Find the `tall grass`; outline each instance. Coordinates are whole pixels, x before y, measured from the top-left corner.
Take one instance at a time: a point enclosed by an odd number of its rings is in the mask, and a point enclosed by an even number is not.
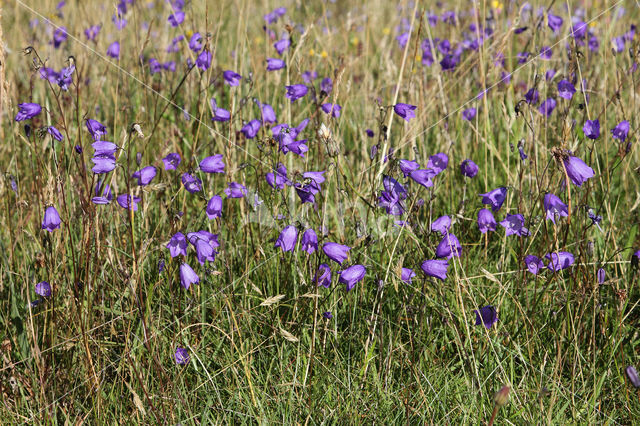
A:
[[[510,401],[498,410],[495,422],[522,424],[633,424],[640,415],[640,396],[625,375],[625,367],[638,364],[639,295],[637,258],[640,193],[636,134],[638,37],[630,33],[621,52],[611,48],[613,39],[627,33],[640,16],[636,4],[608,1],[531,3],[511,2],[307,2],[193,1],[184,6],[185,20],[173,28],[166,19],[182,5],[160,1],[126,3],[126,26],[119,31],[112,20],[117,4],[71,1],[57,9],[57,2],[12,0],[1,5],[0,88],[0,196],[0,311],[2,351],[0,420],[4,423],[385,423],[473,424],[491,421],[496,391],[508,384]],[[307,139],[308,151],[304,156],[283,152],[267,124],[250,140],[240,130],[247,121],[262,118],[258,102],[272,105],[279,123],[309,123],[297,139]],[[502,225],[483,235],[476,224],[482,193],[506,186],[505,204],[494,215],[499,223],[507,214],[522,214],[530,236],[507,236]],[[451,257],[446,280],[425,276],[421,262],[434,258],[442,237],[430,224],[445,214],[452,219],[451,231],[462,244],[461,257]],[[216,259],[201,265],[191,244],[187,256],[171,258],[166,245],[174,234],[202,230],[220,235]],[[116,170],[94,175],[88,119],[98,120],[108,128],[104,139],[118,145]],[[415,160],[423,170],[436,153],[447,153],[449,164],[428,189],[403,175],[398,160]],[[403,216],[389,216],[379,204],[384,176],[392,176],[407,188]],[[528,272],[524,258],[560,251],[572,252],[576,263],[561,271]],[[596,171],[581,187],[572,184],[564,160],[570,151]],[[309,185],[308,171],[326,171],[314,203],[302,203],[293,184]],[[265,58],[279,58],[272,44],[286,34],[291,41],[282,71],[266,72]],[[339,271],[356,264],[366,266],[366,275],[350,292],[338,281]],[[465,49],[453,71],[442,71],[440,40]],[[550,191],[568,204],[568,216],[547,220],[543,199]],[[40,76],[45,66],[57,71],[70,64],[76,64],[67,90]],[[304,83],[303,72],[317,71],[306,97],[290,103],[283,86]],[[320,247],[330,241],[352,247],[342,267],[328,259]],[[557,99],[556,109],[547,117],[523,98],[530,88],[537,88],[540,100]],[[194,65],[201,50],[187,46],[196,31],[214,59],[208,70]],[[288,224],[299,229],[296,249],[286,252],[273,245]],[[292,185],[274,190],[264,178],[282,162]],[[226,173],[204,173],[198,168],[202,158],[222,153]],[[40,103],[43,112],[29,120],[14,122],[19,102]],[[498,321],[489,328],[476,324],[476,310],[488,305],[496,308]],[[43,211],[53,204],[63,221],[52,233],[42,229]],[[309,254],[302,250],[302,232],[310,227],[319,235],[319,251]],[[148,186],[140,186],[129,175],[150,164],[159,172]],[[99,181],[110,184],[114,198],[108,206],[92,203]],[[209,221],[205,209],[213,194],[223,197],[223,216]],[[180,266],[186,261],[201,279],[187,289],[181,287]],[[322,262],[334,271],[330,288],[317,286],[314,277]],[[141,197],[137,212],[121,208],[114,197],[125,194]],[[407,122],[393,112],[395,103],[416,104],[415,117]],[[180,178],[187,172],[202,180],[202,192],[188,193]],[[625,143],[613,138],[609,129],[628,119],[631,129]],[[558,96],[557,82],[572,79],[577,90],[570,100]],[[212,121],[211,97],[232,115],[230,121]],[[584,41],[572,36],[572,16],[579,17],[589,29]],[[584,136],[583,123],[599,119],[601,134],[595,141]],[[469,158],[480,167],[476,178],[463,177],[459,164]],[[232,181],[247,188],[244,198],[227,198],[224,191]],[[183,159],[177,170],[165,170],[162,158],[175,151]],[[275,23],[265,23],[263,16],[281,5],[288,9]],[[45,280],[53,287],[51,297],[38,297],[34,285]],[[338,119],[324,113],[320,106],[328,102],[343,106]],[[244,76],[237,88],[224,83],[225,69]],[[555,33],[547,25],[549,13],[563,17],[564,25]],[[177,347],[186,349],[191,359],[183,366],[174,360]],[[176,67],[151,73],[150,58]],[[69,36],[56,48],[51,39],[64,26]],[[86,38],[85,28],[102,25],[95,42]],[[119,59],[106,55],[108,46],[120,42]],[[58,143],[46,131],[54,125],[65,138]],[[433,65],[424,64],[428,44],[433,43]],[[400,278],[403,267],[417,274],[408,283]],[[333,82],[329,94],[318,86],[328,76]],[[477,108],[474,119],[463,120],[462,111]],[[551,60],[540,56],[543,45],[553,49]],[[591,35],[600,42],[597,51],[588,48]],[[484,34],[484,41],[474,48],[466,44]],[[166,50],[179,35],[176,53]],[[557,72],[552,80],[544,78],[550,68]],[[404,46],[396,37],[409,33]]]

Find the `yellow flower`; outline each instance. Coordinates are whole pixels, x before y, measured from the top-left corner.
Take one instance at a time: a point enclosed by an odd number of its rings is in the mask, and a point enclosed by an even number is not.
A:
[[[322,58],[327,58],[328,56],[328,54],[326,50],[322,50],[321,55]]]
[[[357,36],[353,36],[355,37],[352,37],[350,42],[351,42],[352,45],[357,46],[360,42],[358,37]]]
[[[391,29],[389,27],[385,27],[384,29],[383,27],[383,34],[385,35],[389,35],[391,33]]]
[[[254,39],[254,43],[256,44],[260,44],[263,43],[264,39],[260,36],[256,36]]]
[[[308,52],[309,56],[313,56],[315,55],[315,51],[312,47]]]

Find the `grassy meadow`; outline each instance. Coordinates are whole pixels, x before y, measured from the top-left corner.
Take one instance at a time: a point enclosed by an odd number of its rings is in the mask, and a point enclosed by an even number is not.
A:
[[[330,1],[76,0],[4,0],[0,8],[0,424],[42,424],[636,424],[640,418],[640,316],[640,157],[637,134],[640,87],[640,9],[634,1]]]

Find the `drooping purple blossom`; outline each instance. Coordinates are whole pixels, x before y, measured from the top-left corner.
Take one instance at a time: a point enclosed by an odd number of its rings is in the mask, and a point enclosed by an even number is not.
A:
[[[177,153],[171,153],[162,159],[165,167],[165,170],[176,170],[179,165],[181,161],[181,156]]]
[[[136,196],[132,196],[129,194],[120,194],[116,199],[117,203],[124,209],[130,210],[134,211],[134,212],[138,210],[138,204],[142,199]]]
[[[479,194],[479,196],[483,197],[482,202],[484,204],[490,205],[493,212],[495,212],[501,208],[506,198],[507,192],[507,187],[500,187],[498,188],[483,194]]]
[[[50,285],[48,281],[43,281],[38,283],[37,283],[35,287],[35,293],[40,296],[44,298],[50,298],[52,294],[52,290]]]
[[[489,330],[498,320],[496,308],[490,305],[486,306],[482,307],[478,310],[473,311],[476,315],[476,320],[475,325],[484,325]]]
[[[290,47],[291,43],[289,39],[288,38],[284,38],[280,40],[279,40],[274,43],[274,47],[278,53],[281,57],[283,53]]]
[[[245,186],[237,182],[230,182],[227,188],[223,189],[228,198],[244,198],[247,194],[247,190]]]
[[[190,360],[190,356],[187,350],[181,347],[177,347],[175,351],[174,357],[176,364],[180,365],[184,365],[188,364]],[[188,284],[187,287],[184,287],[188,289]]]
[[[59,214],[57,210],[54,206],[48,206],[45,210],[42,223],[41,229],[47,230],[49,232],[53,232],[53,230],[60,228],[61,220]]]
[[[306,252],[310,254],[314,253],[318,248],[318,238],[316,232],[312,228],[308,228],[303,234],[301,244],[301,249]]]
[[[346,290],[348,291],[352,290],[355,285],[363,279],[366,273],[366,268],[362,265],[353,265],[340,272],[339,273],[339,282],[346,285]]]
[[[47,132],[56,140],[60,142],[63,141],[64,137],[63,136],[58,129],[53,126],[48,126],[47,128]]]
[[[224,80],[228,85],[233,87],[235,86],[239,86],[242,76],[239,74],[231,70],[227,70],[223,72],[223,76]]]
[[[436,257],[449,259],[453,257],[458,257],[461,255],[462,247],[458,239],[455,235],[451,233],[446,233],[436,248]]]
[[[437,278],[443,281],[447,278],[448,260],[437,259],[435,260],[426,260],[421,264],[421,268],[426,275],[432,277]]]
[[[223,201],[221,197],[217,195],[213,195],[210,199],[207,204],[205,211],[207,216],[210,220],[221,217]]]
[[[571,266],[574,262],[574,257],[571,253],[562,251],[546,254],[545,256],[549,261],[547,268],[552,271],[559,271],[567,268]]]
[[[111,43],[108,48],[106,52],[106,55],[112,58],[117,59],[119,58],[120,54],[120,44],[118,41],[114,41],[116,42]]]
[[[408,122],[413,118],[415,118],[415,112],[414,112],[417,108],[417,106],[403,103],[399,103],[393,106],[394,112],[403,119]]]
[[[259,120],[254,119],[245,124],[241,129],[241,131],[247,139],[254,139],[257,134],[261,126],[261,121]]]
[[[483,209],[479,210],[477,216],[477,224],[480,231],[483,234],[489,231],[495,231],[497,227],[497,223],[491,211],[483,208]]]
[[[624,120],[619,123],[612,129],[611,130],[612,137],[619,140],[623,143],[625,141],[628,135],[630,129],[630,125],[629,121],[625,120]]]
[[[472,178],[476,176],[479,170],[478,166],[473,161],[469,159],[465,159],[460,165],[460,169],[463,176],[470,178]]]
[[[585,163],[580,158],[573,156],[567,156],[563,161],[563,163],[569,178],[575,185],[580,186],[590,178],[596,175],[595,174],[594,170]]]
[[[542,102],[538,109],[539,112],[544,115],[548,117],[552,113],[555,108],[557,104],[556,100],[552,98],[548,98],[543,102]]]
[[[187,256],[187,250],[188,244],[185,236],[180,232],[176,232],[171,238],[169,242],[167,243],[166,248],[169,249],[171,257],[174,258],[180,255]]]
[[[443,153],[438,153],[429,157],[427,165],[427,169],[431,169],[437,175],[443,171],[447,168],[449,159],[447,154]]]
[[[181,285],[184,289],[188,290],[191,284],[198,284],[200,280],[199,277],[191,267],[186,263],[181,263],[179,272],[180,276]]]
[[[18,122],[30,119],[40,114],[42,109],[40,105],[36,103],[19,103],[18,106],[19,110],[15,118],[15,121]]]
[[[544,198],[544,206],[546,213],[546,219],[551,221],[555,224],[556,217],[568,217],[568,209],[567,205],[563,203],[561,199],[555,195],[551,193],[547,193]]]
[[[200,170],[206,173],[224,173],[225,165],[223,161],[223,154],[217,154],[212,156],[207,157],[202,160],[199,165]]]
[[[323,245],[322,249],[325,255],[330,259],[340,264],[341,264],[347,259],[349,250],[351,249],[350,247],[333,242],[328,242]]]
[[[147,166],[142,169],[137,171],[132,174],[132,178],[138,180],[138,186],[145,186],[149,184],[155,177],[157,173],[156,167],[152,166]]]
[[[206,49],[200,53],[196,59],[196,66],[203,71],[205,71],[209,69],[211,65],[212,59],[212,55],[210,51]]]
[[[598,139],[600,135],[600,124],[598,119],[593,120],[586,120],[583,127],[583,131],[586,137],[593,140]]]
[[[462,115],[463,119],[467,121],[471,121],[472,120],[476,117],[477,111],[477,109],[472,107],[464,110],[463,109]]]
[[[542,260],[536,256],[532,255],[526,255],[524,259],[525,264],[527,268],[532,274],[537,275],[541,270],[545,268],[545,266]]]
[[[193,193],[200,192],[202,189],[202,181],[197,177],[189,173],[183,173],[181,179],[182,184],[188,192]]]
[[[293,225],[289,225],[283,229],[276,241],[273,247],[280,247],[283,252],[293,251],[297,242],[298,234],[297,228]]]
[[[500,225],[504,227],[506,231],[506,236],[512,235],[525,236],[529,236],[529,231],[524,225],[524,216],[521,214],[507,214],[504,220],[500,222]]]
[[[412,278],[416,276],[416,274],[412,269],[406,268],[402,268],[401,271],[401,281],[410,284],[412,283]]]
[[[276,71],[282,69],[286,66],[285,61],[277,58],[267,58],[267,68],[266,66],[267,71]]]
[[[179,10],[169,16],[168,19],[169,24],[173,27],[177,27],[179,25],[184,21],[185,17],[185,13]]]
[[[322,286],[326,288],[330,287],[332,277],[332,273],[330,267],[325,263],[321,263],[319,266],[317,271],[313,279],[317,286]]]
[[[565,79],[564,79],[557,83],[558,96],[562,98],[570,100],[573,96],[576,91],[575,87],[572,83]]]
[[[431,232],[439,232],[443,237],[447,234],[451,225],[451,218],[446,215],[438,218],[431,223]]]
[[[308,90],[307,86],[303,84],[297,84],[293,85],[285,86],[286,90],[285,97],[289,99],[292,103],[299,99],[303,97],[307,94]]]

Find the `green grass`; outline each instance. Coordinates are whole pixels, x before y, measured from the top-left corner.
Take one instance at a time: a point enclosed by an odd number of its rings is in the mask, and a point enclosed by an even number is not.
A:
[[[269,26],[280,35],[288,23],[306,28],[303,36],[294,27],[285,70],[267,74],[264,59],[278,56],[264,32],[262,15],[282,4],[263,2],[190,2],[182,25],[168,27],[169,5],[159,0],[150,8],[142,1],[128,9],[128,25],[119,33],[111,22],[114,4],[69,1],[56,17],[55,2],[44,0],[29,4],[16,0],[1,6],[0,58],[7,90],[0,101],[0,313],[2,423],[75,424],[125,423],[468,424],[488,423],[494,409],[494,394],[504,385],[510,386],[509,402],[499,409],[495,424],[633,424],[640,415],[640,395],[624,374],[626,365],[639,365],[639,273],[629,259],[639,247],[637,119],[637,73],[627,72],[634,60],[626,53],[613,55],[609,40],[626,32],[640,15],[635,4],[625,4],[626,15],[615,18],[617,2],[588,1],[583,6],[601,48],[566,59],[570,14],[579,4],[540,4],[566,19],[558,36],[534,15],[523,35],[512,34],[518,8],[480,2],[480,24],[492,13],[494,33],[477,51],[465,52],[454,73],[420,65],[421,40],[448,37],[455,46],[474,19],[464,16],[458,25],[428,26],[424,12],[469,11],[469,3],[454,1],[442,9],[422,1],[405,54],[395,39],[402,17],[410,23],[414,4],[381,2],[287,3],[287,18]],[[448,153],[449,165],[429,189],[410,183],[405,228],[375,205],[382,186],[380,168],[385,143],[395,148],[395,159],[385,164],[384,172],[402,180],[396,159],[415,159],[425,168],[430,154]],[[94,117],[108,127],[106,139],[119,145],[118,168],[107,176],[115,195],[131,191],[143,200],[134,215],[116,205],[100,206],[90,202],[97,179],[91,172],[91,139],[83,121]],[[352,246],[346,265],[365,264],[367,276],[349,292],[337,280],[339,267],[320,253],[284,252],[272,246],[283,227],[290,224],[317,230],[320,242],[333,241]],[[239,134],[243,122],[260,117],[254,98],[272,105],[280,122],[295,124],[311,119],[303,134],[310,148],[305,157],[279,153],[271,135],[262,128],[254,141]],[[165,246],[172,234],[204,229],[219,235],[221,246],[215,261],[201,267],[191,246],[187,260],[202,280],[187,291],[180,286],[179,258],[171,259]],[[495,219],[502,220],[505,212],[524,214],[530,237],[506,236],[502,227],[484,237],[475,225],[481,193],[507,185],[509,197]],[[588,105],[579,89],[571,101],[558,98],[558,107],[548,119],[520,101],[537,78],[541,101],[556,94],[557,75],[551,84],[543,76],[552,67],[564,78],[575,71],[588,80]],[[431,220],[446,214],[453,218],[452,230],[463,245],[462,257],[452,259],[445,282],[425,277],[419,264],[434,257],[441,235],[430,231]],[[284,85],[300,83],[306,69],[333,79],[333,92],[323,101],[343,105],[340,119],[329,119],[308,96],[292,104],[284,96]],[[327,170],[316,207],[301,203],[292,187],[274,192],[263,177],[282,161],[292,182],[304,183],[302,172]],[[166,46],[180,33],[188,39],[193,31],[209,32],[214,65],[206,71],[184,65],[194,52],[166,53]],[[570,149],[597,172],[583,187],[563,188],[565,172],[551,150]],[[530,274],[522,258],[558,250],[574,253],[576,265],[559,273]],[[209,221],[204,210],[207,200],[235,180],[250,189],[246,199],[224,199],[223,218]],[[72,54],[78,67],[67,93],[39,78],[38,60],[58,71]],[[571,219],[546,220],[542,199],[550,191],[571,203]],[[209,175],[196,171],[201,158],[221,153],[227,173]],[[58,50],[50,46],[44,18],[68,29],[70,37]],[[44,207],[55,204],[64,223],[51,234],[40,229]],[[499,321],[489,329],[475,325],[475,310],[487,304],[497,307]],[[40,102],[44,111],[33,120],[17,123],[13,120],[20,102]],[[151,163],[159,172],[150,186],[140,188],[126,176]],[[609,130],[624,118],[631,122],[629,154],[612,136]],[[518,64],[516,53],[526,49],[536,55],[542,46],[553,46],[553,59]],[[315,287],[313,277],[321,261],[332,264],[332,288]],[[180,183],[181,173],[192,170],[203,182],[204,192],[190,195]],[[406,124],[388,107],[396,101],[417,105],[416,118]],[[232,124],[211,122],[210,98],[232,113]],[[600,119],[602,136],[594,142],[585,138],[581,130],[585,119]],[[253,79],[231,89],[223,83],[221,73],[228,68]],[[54,295],[33,308],[35,283],[50,281]],[[469,157],[481,167],[476,179],[463,179],[458,164]],[[176,71],[150,75],[148,61],[176,61]],[[501,69],[493,64],[497,52],[503,52],[512,83],[498,84]],[[165,171],[160,159],[172,151],[183,157],[178,171]],[[174,363],[177,346],[187,348],[192,359],[185,367]],[[53,124],[66,136],[61,144],[38,129]],[[108,45],[120,40],[120,61],[103,56]],[[84,28],[103,24],[96,43],[85,40]],[[400,267],[413,268],[417,275],[410,284],[400,281]],[[461,119],[461,109],[478,107],[478,116],[469,123]],[[588,206],[604,217],[599,230],[587,217]],[[332,131],[328,141],[317,135],[322,123]],[[598,285],[595,272],[603,265],[607,281]],[[529,159],[521,162],[517,147],[521,139]],[[368,155],[375,142],[381,147],[374,161]],[[485,81],[490,92],[476,101]],[[129,130],[139,122],[144,137]],[[638,49],[637,36],[625,47]],[[381,136],[391,122],[388,142]],[[263,204],[254,206],[255,192]]]

